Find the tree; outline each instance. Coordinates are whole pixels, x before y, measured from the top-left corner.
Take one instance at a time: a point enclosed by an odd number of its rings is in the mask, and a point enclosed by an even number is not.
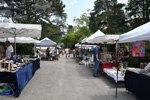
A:
[[[66,46],[67,47],[74,48],[74,45],[79,42],[84,38],[89,36],[91,33],[91,31],[89,29],[89,15],[86,13],[83,14],[79,17],[81,18],[74,18],[74,23],[76,23],[76,27],[75,25],[72,30],[67,33],[62,39],[62,41]]]
[[[150,21],[150,0],[129,0],[128,3],[127,8],[126,6],[127,15],[128,13],[129,25],[130,23],[131,29],[132,29],[141,25],[149,21]]]
[[[65,14],[64,11],[65,6],[61,0],[1,0],[0,3],[0,13],[2,16],[3,17],[11,18],[13,22],[18,23],[24,23],[41,24],[45,26],[41,28],[45,31],[42,32],[46,32],[46,36],[49,35],[47,36],[51,37],[51,30],[50,32],[49,28],[54,28],[55,30],[59,30],[59,33],[58,31],[55,33],[60,35],[54,35],[57,36],[61,36],[62,34],[61,30],[65,27],[66,16],[66,12]],[[42,36],[45,36],[45,33],[42,33]],[[55,38],[57,38],[56,36]]]
[[[126,28],[124,27],[127,27],[126,23],[126,19],[125,14],[123,8],[126,5],[120,4],[119,3],[118,5],[117,0],[96,0],[95,3],[95,4],[94,8],[90,14],[91,15],[90,20],[90,22],[89,27],[92,32],[95,32],[99,29],[105,32],[106,30],[106,33],[110,34],[114,33],[113,34],[120,32],[124,32]],[[122,28],[119,28],[121,24]]]

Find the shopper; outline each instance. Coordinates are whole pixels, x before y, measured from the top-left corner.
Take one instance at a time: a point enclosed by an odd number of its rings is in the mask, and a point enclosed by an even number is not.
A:
[[[97,46],[93,48],[94,59],[95,65],[94,69],[93,74],[94,77],[98,77],[97,72],[101,58],[101,55],[99,51],[100,47],[100,45],[97,45]]]
[[[48,58],[50,56],[50,52],[49,47],[46,49],[46,54]]]
[[[129,52],[127,48],[128,47],[124,47],[123,49],[124,53],[122,57],[123,67],[124,68],[128,67],[129,61]]]
[[[69,50],[69,56],[70,58],[71,51],[70,47]]]
[[[69,49],[67,47],[65,50],[66,55],[66,59],[68,59]]]

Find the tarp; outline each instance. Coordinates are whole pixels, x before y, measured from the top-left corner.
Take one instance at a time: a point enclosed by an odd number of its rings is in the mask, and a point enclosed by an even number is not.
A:
[[[36,46],[39,47],[57,47],[57,46],[56,42],[55,42],[50,39],[46,37],[47,38],[42,39],[41,42],[42,43],[37,43]]]
[[[41,41],[34,39],[30,37],[16,37],[16,43],[41,43]],[[11,42],[12,43],[14,43],[14,38],[0,38],[0,42],[5,42],[7,40]]]
[[[93,39],[99,36],[101,36],[106,35],[104,33],[99,30],[98,31],[94,33],[94,34],[89,37],[88,37],[84,43],[95,43],[91,41],[93,40]]]
[[[119,35],[104,35],[102,36],[98,36],[92,39],[91,42],[98,43],[100,43],[105,44],[103,43],[110,44],[116,44],[116,43],[119,39]]]
[[[150,41],[150,22],[147,23],[136,28],[130,31],[119,36],[119,43],[124,43],[139,42],[146,41]]]

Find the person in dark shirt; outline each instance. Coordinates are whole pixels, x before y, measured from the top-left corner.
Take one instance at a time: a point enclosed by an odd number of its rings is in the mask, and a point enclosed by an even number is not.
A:
[[[97,45],[97,46],[93,48],[94,59],[95,65],[94,69],[93,74],[94,77],[98,77],[97,72],[101,58],[101,55],[99,51],[100,47],[100,45]]]
[[[50,54],[49,46],[46,50],[46,54],[49,58]]]
[[[124,68],[128,67],[129,61],[129,50],[128,52],[127,47],[125,47],[123,48],[124,52],[124,53],[122,57],[123,67]]]

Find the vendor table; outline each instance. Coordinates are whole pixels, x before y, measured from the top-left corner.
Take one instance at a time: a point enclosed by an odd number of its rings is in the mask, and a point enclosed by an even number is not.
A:
[[[18,96],[22,93],[21,92],[26,85],[33,76],[35,74],[36,70],[38,70],[40,67],[40,63],[39,59],[37,59],[31,63],[27,65],[26,65],[19,70],[20,71],[14,72],[0,72],[0,83],[13,83],[13,87],[14,91],[15,92],[14,97],[20,97]]]
[[[125,86],[126,90],[127,90],[131,92],[135,95],[141,100],[150,100],[150,76],[144,74],[140,74],[132,71],[127,70],[125,76]]]
[[[116,81],[114,82],[117,82],[117,69],[109,69],[105,68],[103,69],[104,73],[105,73]],[[118,71],[118,81],[124,81],[124,75],[121,75],[121,71]]]
[[[116,67],[117,65],[116,61],[115,63],[104,62],[100,62],[99,67],[101,69],[102,73],[104,68],[111,69],[112,67]]]

